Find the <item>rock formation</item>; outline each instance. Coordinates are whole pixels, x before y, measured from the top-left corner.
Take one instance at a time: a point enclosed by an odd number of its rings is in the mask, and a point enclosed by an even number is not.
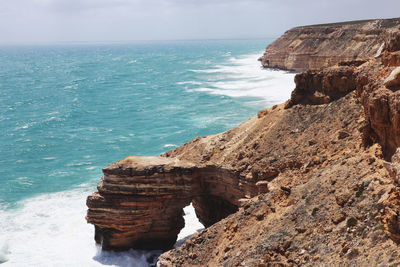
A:
[[[297,27],[290,30],[268,46],[265,53],[260,59],[264,68],[277,68],[286,70],[303,71],[309,69],[316,69],[335,65],[341,62],[351,62],[354,64],[360,64],[373,57],[380,54],[384,47],[384,41],[390,33],[399,29],[400,23],[400,19],[387,19],[385,20],[377,20],[357,21]]]
[[[217,155],[206,158],[220,162],[227,159],[244,172],[269,169],[273,166],[285,166],[289,160],[296,163],[287,168],[276,168],[277,174],[268,181],[268,192],[251,199],[234,214],[189,239],[184,245],[160,256],[158,266],[239,266],[244,263],[248,266],[294,266],[298,265],[359,266],[395,265],[400,264],[398,245],[400,241],[400,186],[399,182],[400,162],[398,120],[400,107],[397,103],[397,69],[390,58],[396,57],[400,47],[391,43],[392,37],[386,40],[381,55],[360,64],[342,64],[318,70],[309,70],[296,76],[296,87],[286,105],[258,112],[259,116],[224,134],[223,140],[227,140],[230,133],[243,132],[242,138],[250,145],[242,146],[243,156],[235,159],[209,152],[210,137],[194,141],[167,153],[167,155],[182,158],[190,157],[189,151],[196,151],[195,155]],[[234,140],[218,142],[218,137],[212,137],[215,147],[234,147],[228,143]],[[246,128],[254,120],[260,120],[259,126]],[[235,151],[229,151],[228,155],[234,155]]]
[[[341,97],[356,89],[356,76],[354,73],[354,68],[347,66],[341,66],[336,68],[332,68],[325,72],[310,70],[299,74],[295,76],[296,88],[292,91],[291,97],[286,106],[287,109],[296,104],[323,104],[328,103]]]
[[[158,157],[128,157],[107,167],[97,192],[88,197],[88,222],[95,225],[95,239],[106,249],[147,248],[170,248],[183,225],[182,208],[192,201],[199,218],[208,228],[187,240],[182,246],[160,255],[158,266],[288,266],[301,265],[356,266],[399,265],[400,221],[400,118],[398,61],[400,52],[400,34],[393,31],[384,36],[378,56],[367,59],[342,62],[329,67],[311,70],[295,75],[296,88],[287,102],[258,112],[257,116],[228,131],[215,135],[199,137]],[[359,24],[362,34],[371,21]],[[398,20],[390,20],[380,25],[395,24]],[[306,37],[309,32],[305,26],[303,33]]]
[[[87,198],[87,204],[88,208],[87,221],[95,225],[95,242],[102,244],[103,249],[113,249],[117,250],[133,248],[150,249],[170,249],[176,241],[177,235],[184,226],[183,213],[183,208],[192,202],[200,221],[206,226],[209,226],[238,210],[239,202],[241,198],[254,196],[264,191],[258,188],[254,179],[249,180],[244,177],[240,176],[238,172],[211,165],[204,166],[196,165],[176,158],[156,157],[129,157],[118,161],[103,169],[104,176],[98,186],[98,191]]]

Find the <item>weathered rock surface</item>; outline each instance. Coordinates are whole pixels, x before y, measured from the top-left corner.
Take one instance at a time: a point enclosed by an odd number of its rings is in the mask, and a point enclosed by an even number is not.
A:
[[[398,90],[400,86],[400,67],[398,67],[394,69],[386,79],[385,78],[384,85],[388,88],[393,88],[393,90]]]
[[[238,210],[239,199],[254,196],[261,192],[256,185],[256,179],[249,180],[242,176],[238,172],[211,165],[197,166],[192,163],[175,158],[155,157],[134,157],[130,156],[103,169],[104,176],[98,186],[98,191],[87,198],[87,204],[88,208],[87,221],[95,225],[95,242],[102,244],[103,249],[113,249],[117,250],[130,248],[153,249],[168,249],[173,246],[180,230],[184,227],[183,208],[193,202],[197,215],[204,226],[209,226]]]
[[[102,243],[104,249],[122,249],[130,247],[151,248],[170,248],[182,226],[182,208],[192,201],[199,218],[208,228],[189,239],[180,247],[160,255],[158,266],[319,266],[395,266],[400,264],[400,183],[400,97],[396,85],[386,83],[396,67],[396,57],[400,50],[399,36],[394,32],[389,34],[378,56],[360,62],[348,62],[318,70],[309,70],[296,76],[296,87],[287,103],[260,111],[257,116],[228,131],[215,135],[197,138],[158,157],[139,158],[129,157],[104,169],[104,176],[96,193],[88,197],[88,222],[95,224],[97,242]]]
[[[342,97],[356,88],[356,76],[353,68],[346,66],[340,66],[342,67],[331,68],[327,71],[321,70],[309,70],[305,72],[297,74],[295,77],[296,88],[292,92],[290,100],[286,104],[286,108],[289,108],[296,104],[325,104]]]
[[[167,152],[168,156],[202,161],[197,155],[208,155],[207,160],[223,163],[231,162],[240,168],[242,158],[246,158],[242,171],[252,173],[254,169],[263,170],[276,166],[277,174],[271,179],[267,179],[269,191],[251,199],[238,211],[191,238],[182,246],[160,256],[158,266],[239,266],[244,263],[248,266],[371,266],[399,264],[398,242],[400,242],[400,191],[399,186],[400,156],[391,152],[400,143],[395,143],[396,133],[382,132],[379,127],[394,128],[392,116],[400,111],[400,107],[384,101],[394,91],[383,88],[385,79],[394,67],[387,66],[378,58],[347,70],[337,66],[317,71],[308,71],[297,76],[296,88],[286,109],[280,106],[259,112],[259,116],[248,121],[237,128],[216,136],[197,139],[173,151]],[[245,152],[241,154],[239,150],[231,150],[224,156],[214,150],[223,145],[229,149],[233,147],[237,141]],[[340,72],[345,70],[344,81],[333,78],[327,87],[323,82],[326,77],[341,77]],[[326,101],[313,101],[316,92],[328,96]],[[235,138],[235,132],[242,132],[245,145]],[[278,168],[286,165],[289,159],[297,163],[288,168]],[[243,156],[226,161],[235,152]],[[332,98],[330,88],[336,88]],[[383,118],[385,124],[377,124]],[[381,108],[382,104],[386,105],[387,110]],[[196,151],[193,156],[189,151]],[[387,146],[388,141],[393,147]]]
[[[276,68],[288,70],[301,71],[309,69],[315,69],[337,65],[340,62],[353,62],[353,64],[360,64],[366,60],[379,55],[391,33],[398,30],[400,25],[400,19],[387,19],[383,20],[355,21],[350,22],[327,24],[298,27],[291,29],[267,47],[266,51],[260,59],[264,68]]]
[[[158,266],[238,266],[244,263],[248,266],[289,266],[298,265],[313,266],[317,265],[338,266],[383,266],[400,264],[398,245],[400,241],[400,154],[397,149],[400,145],[399,119],[400,109],[398,91],[395,84],[387,84],[395,76],[396,59],[400,49],[397,35],[393,33],[384,46],[380,55],[360,64],[346,64],[318,70],[309,70],[296,76],[296,88],[284,109],[280,106],[259,112],[257,119],[263,127],[247,127],[254,119],[250,120],[237,128],[215,137],[197,139],[166,154],[170,156],[201,161],[198,155],[208,155],[203,161],[209,160],[224,163],[230,162],[244,172],[252,173],[256,169],[262,171],[276,166],[277,174],[268,180],[268,192],[252,199],[237,212],[188,240],[183,246],[162,254]],[[215,149],[221,146],[233,148],[237,141],[244,151],[230,150],[227,154],[216,153]],[[237,139],[228,137],[237,132],[243,132],[243,143]],[[297,163],[290,168],[278,168],[290,159]],[[233,160],[236,151],[240,156]],[[196,151],[193,156],[188,151]]]

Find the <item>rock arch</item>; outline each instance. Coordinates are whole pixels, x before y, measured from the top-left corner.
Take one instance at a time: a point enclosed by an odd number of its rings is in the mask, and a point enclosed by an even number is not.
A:
[[[87,197],[88,210],[86,218],[88,222],[95,225],[95,240],[106,250],[122,250],[131,248],[150,249],[170,249],[176,241],[177,235],[184,226],[183,208],[192,202],[199,220],[207,227],[233,213],[238,210],[240,199],[254,196],[265,190],[265,186],[257,186],[253,180],[246,179],[237,172],[216,166],[196,166],[192,163],[179,160],[175,158],[155,157],[137,157],[129,156],[104,168],[102,180],[98,185],[98,191]]]

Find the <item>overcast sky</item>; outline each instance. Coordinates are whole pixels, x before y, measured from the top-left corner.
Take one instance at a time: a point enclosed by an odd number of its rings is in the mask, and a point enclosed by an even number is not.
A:
[[[276,37],[280,35],[286,30],[294,26],[359,19],[400,17],[400,0],[0,0],[0,43],[35,43],[117,41],[179,39],[214,39],[237,38],[257,38]]]

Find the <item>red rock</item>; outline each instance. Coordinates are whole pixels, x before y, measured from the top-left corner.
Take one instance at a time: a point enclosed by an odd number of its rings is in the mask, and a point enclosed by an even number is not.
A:
[[[296,88],[292,92],[290,100],[286,103],[285,108],[289,108],[297,104],[325,104],[337,99],[356,89],[356,76],[353,68],[345,66],[343,67],[332,68],[325,70],[320,70],[316,71],[312,70],[297,74],[295,77]]]
[[[130,156],[103,169],[104,175],[98,186],[98,191],[89,196],[87,200],[88,210],[86,218],[88,222],[95,225],[95,240],[102,245],[103,249],[112,249],[117,250],[133,248],[148,249],[170,249],[176,241],[177,235],[184,226],[183,213],[183,208],[192,202],[200,221],[207,227],[236,211],[239,205],[239,199],[244,197],[245,192],[250,192],[245,187],[254,187],[251,191],[258,192],[255,182],[248,182],[236,172],[214,166],[206,166],[200,167],[193,164],[176,158],[154,157],[134,157]]]
[[[395,153],[400,145],[400,91],[386,86],[384,81],[393,70],[400,47],[397,34],[380,31],[398,25],[398,19],[360,23],[360,37],[355,32],[351,37],[343,39],[345,46],[360,41],[359,54],[370,58],[353,58],[346,63],[317,70],[309,70],[296,76],[296,87],[285,109],[280,105],[266,110],[235,128],[220,134],[197,138],[159,157],[129,157],[106,168],[97,192],[88,197],[88,222],[95,225],[95,239],[106,249],[149,248],[170,248],[183,225],[182,208],[192,201],[199,219],[209,228],[190,239],[182,246],[163,254],[159,259],[159,266],[221,266],[225,264],[237,266],[245,262],[249,266],[282,262],[313,265],[313,258],[308,253],[319,255],[318,260],[329,265],[335,264],[364,266],[386,264],[397,251],[400,240],[400,228],[399,153]],[[336,41],[324,50],[325,41],[316,42],[316,51],[322,52],[322,57],[305,55],[293,60],[301,65],[310,60],[310,65],[337,64],[344,52],[328,61],[323,52],[331,51],[326,55],[331,55],[341,47]],[[346,37],[353,27],[346,24],[318,32],[304,26],[301,39],[309,41],[317,34],[334,35],[337,27]],[[362,251],[369,251],[361,257],[356,253],[349,258],[340,254],[351,250],[348,244],[349,240]],[[357,226],[342,232],[340,223],[347,217],[356,220]],[[356,189],[366,182],[369,184],[362,195]],[[368,36],[377,36],[385,42],[383,46]],[[308,251],[298,259],[298,250]],[[301,235],[297,229],[309,229]],[[283,56],[287,47],[281,47]],[[383,235],[383,228],[390,238]],[[384,162],[383,156],[392,162]]]
[[[332,66],[344,61],[366,60],[374,56],[382,45],[388,38],[392,41],[386,45],[386,50],[391,51],[400,45],[398,36],[394,34],[390,35],[391,31],[397,27],[400,23],[400,19],[358,21],[297,27],[287,31],[279,38],[268,46],[265,53],[260,59],[264,68],[275,68],[298,71],[304,71],[308,69],[315,69]]]

